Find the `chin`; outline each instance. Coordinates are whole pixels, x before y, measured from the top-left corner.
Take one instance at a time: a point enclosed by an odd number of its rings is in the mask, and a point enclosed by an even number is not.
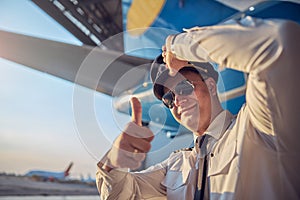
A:
[[[182,120],[182,125],[183,125],[188,129],[194,133],[194,132],[198,132],[199,128],[199,126],[196,120],[191,119],[193,118],[188,118],[190,119],[187,119],[183,121]]]

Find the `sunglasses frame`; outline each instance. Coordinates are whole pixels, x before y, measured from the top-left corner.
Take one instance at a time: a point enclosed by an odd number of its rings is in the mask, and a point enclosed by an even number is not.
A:
[[[191,81],[187,79],[186,79],[182,81],[177,84],[176,85],[174,89],[174,93],[171,89],[162,96],[162,101],[165,106],[170,109],[174,108],[175,94],[185,96],[191,95],[194,90],[195,86],[194,83],[200,82],[204,82],[204,81],[203,77],[201,81]],[[181,87],[181,90],[179,90],[180,85],[190,86],[189,90],[183,90],[188,87]],[[185,91],[187,92],[184,92]]]

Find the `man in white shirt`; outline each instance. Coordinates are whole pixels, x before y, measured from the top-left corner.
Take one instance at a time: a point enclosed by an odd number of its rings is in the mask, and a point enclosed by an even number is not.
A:
[[[120,170],[120,168],[138,168],[150,148],[153,134],[149,129],[141,126],[141,105],[135,97],[131,101],[133,112],[133,119],[115,141],[111,149],[98,164],[97,185],[102,199],[211,199],[300,199],[300,177],[297,172],[300,167],[300,151],[299,138],[300,128],[298,121],[300,114],[298,99],[299,72],[300,60],[297,56],[300,46],[300,26],[294,22],[278,20],[261,20],[248,17],[243,19],[220,25],[207,27],[196,27],[178,35],[169,36],[163,49],[163,56],[166,64],[153,64],[154,95],[159,99],[170,109],[175,119],[194,133],[195,137],[195,148],[191,150],[175,152],[165,161],[143,171],[133,173]],[[216,87],[217,77],[207,62],[215,62],[220,66],[235,69],[248,74],[246,94],[246,102],[235,118],[227,111],[222,109],[217,94]],[[197,64],[189,64],[187,60]]]

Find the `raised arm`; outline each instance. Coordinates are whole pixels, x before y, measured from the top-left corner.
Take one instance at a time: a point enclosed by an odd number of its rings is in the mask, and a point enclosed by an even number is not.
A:
[[[275,61],[282,52],[282,47],[279,40],[280,36],[278,32],[284,22],[279,20],[275,21],[267,21],[248,17],[238,21],[231,21],[225,24],[205,27],[196,27],[189,29],[185,32],[180,34],[169,36],[166,44],[167,50],[175,54],[177,58],[192,61],[201,61],[205,62],[210,61],[217,63],[221,67],[226,67],[249,73],[254,70],[261,70],[266,67],[269,67],[271,63]]]
[[[291,92],[299,83],[299,61],[297,53],[300,46],[299,38],[300,32],[300,26],[294,22],[279,20],[264,20],[248,17],[240,21],[233,21],[229,23],[215,26],[205,27],[197,27],[190,29],[183,33],[176,35],[169,36],[166,41],[166,49],[180,59],[194,61],[209,61],[217,63],[221,68],[226,67],[238,70],[249,74],[246,95],[246,101],[252,123],[260,131],[267,134],[274,135],[282,133],[286,126],[296,126],[296,124],[291,124],[294,118],[299,118],[299,114],[295,110],[295,106],[299,107],[295,100],[298,96],[297,91]],[[286,121],[289,117],[290,121]]]

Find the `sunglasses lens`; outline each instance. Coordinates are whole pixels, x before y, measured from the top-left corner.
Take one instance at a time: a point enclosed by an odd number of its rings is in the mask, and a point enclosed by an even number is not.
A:
[[[175,88],[175,93],[179,95],[189,95],[193,92],[194,88],[194,86],[189,82],[185,80],[186,81],[183,81],[177,84]]]
[[[166,93],[165,93],[162,98],[162,103],[163,101],[164,105],[170,109],[172,109],[174,105],[174,93],[170,91]]]
[[[177,84],[175,88],[174,87],[174,92],[178,95],[189,95],[193,93],[194,87],[192,83],[187,80],[185,80]],[[172,109],[174,107],[175,95],[172,91],[168,91],[170,92],[165,93],[162,98],[162,103],[163,101],[164,105],[170,109]]]

